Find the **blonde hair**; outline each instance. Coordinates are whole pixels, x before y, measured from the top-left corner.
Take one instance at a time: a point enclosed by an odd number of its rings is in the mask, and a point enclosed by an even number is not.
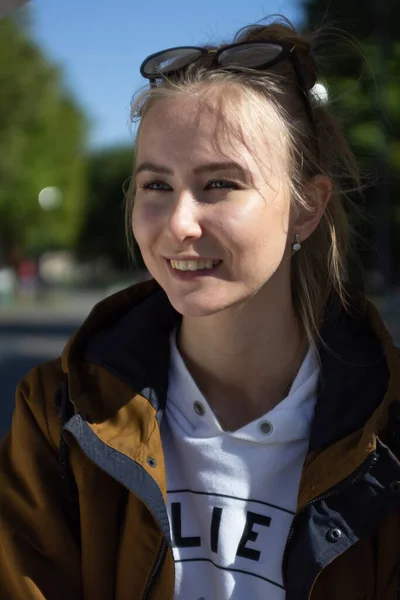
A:
[[[158,86],[141,92],[133,99],[131,115],[132,121],[140,120],[137,136],[138,141],[142,121],[150,108],[157,100],[180,93],[201,93],[206,86],[228,86],[233,90],[240,90],[241,94],[222,94],[224,107],[231,102],[236,108],[233,114],[239,114],[240,129],[246,131],[246,117],[237,108],[238,102],[251,104],[248,121],[257,120],[265,123],[271,111],[265,111],[265,102],[271,105],[283,126],[284,134],[282,143],[275,148],[286,161],[289,154],[288,172],[291,200],[294,206],[301,206],[307,210],[313,211],[310,194],[306,194],[306,185],[314,175],[324,174],[330,177],[332,184],[332,196],[317,228],[292,258],[292,296],[294,309],[312,346],[319,337],[320,326],[325,306],[330,295],[334,289],[346,309],[348,302],[346,287],[348,276],[347,259],[350,247],[352,229],[349,217],[350,200],[348,194],[361,188],[359,169],[355,158],[336,120],[323,103],[310,94],[315,131],[309,120],[297,81],[295,72],[289,60],[284,60],[267,70],[242,69],[234,72],[218,68],[209,69],[211,57],[205,56],[188,67],[172,79],[165,78]],[[311,90],[317,79],[317,65],[311,50],[318,33],[307,35],[299,35],[291,24],[284,17],[267,24],[249,26],[240,30],[232,42],[273,41],[285,41],[294,44],[307,88]],[[133,244],[131,220],[135,193],[135,180],[131,178],[126,197],[126,228],[129,246],[132,252]]]

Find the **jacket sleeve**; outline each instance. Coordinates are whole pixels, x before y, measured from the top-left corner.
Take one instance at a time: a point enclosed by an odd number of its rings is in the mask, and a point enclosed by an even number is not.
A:
[[[11,430],[0,446],[0,594],[1,600],[78,600],[82,597],[80,582],[80,553],[64,514],[60,467],[57,442],[50,434],[48,411],[52,411],[52,429],[57,418],[53,404],[53,395],[62,371],[49,363],[35,369],[20,382],[16,394],[16,403]]]

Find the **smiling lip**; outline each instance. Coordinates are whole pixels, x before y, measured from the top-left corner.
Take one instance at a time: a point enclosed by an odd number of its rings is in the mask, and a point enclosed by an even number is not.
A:
[[[215,273],[216,269],[222,264],[222,260],[216,259],[197,257],[190,256],[184,257],[180,256],[179,258],[165,258],[169,269],[173,276],[181,280],[195,279],[203,277],[208,276]],[[194,262],[202,261],[213,261],[217,263],[213,267],[194,270],[180,270],[172,267],[171,261],[196,261]]]
[[[192,260],[196,261],[205,260],[203,261],[210,260],[216,261],[220,259],[218,259],[211,257],[195,256],[185,255],[181,255],[179,256],[165,256],[166,260],[171,261],[188,261]]]

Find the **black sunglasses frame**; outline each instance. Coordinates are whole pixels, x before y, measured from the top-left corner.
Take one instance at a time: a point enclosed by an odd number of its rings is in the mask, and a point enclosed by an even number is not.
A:
[[[282,48],[281,52],[275,57],[256,67],[255,70],[265,70],[284,60],[289,59],[293,67],[304,103],[305,109],[314,134],[318,147],[318,140],[316,122],[314,116],[308,88],[305,81],[297,54],[295,45],[285,41],[275,40],[259,40],[251,42],[240,42],[226,46],[217,50],[194,46],[182,46],[169,48],[150,55],[143,61],[140,67],[140,72],[142,76],[150,81],[151,88],[156,86],[156,80],[176,75],[181,71],[204,56],[213,56],[211,64],[211,68],[226,68],[230,71],[235,71],[235,66],[230,67],[219,63],[219,57],[225,52],[231,49],[243,46],[264,45],[270,44]],[[168,52],[186,50],[195,50],[201,53],[201,54],[181,67],[175,69],[163,71],[158,74],[147,74],[145,68],[149,61]]]

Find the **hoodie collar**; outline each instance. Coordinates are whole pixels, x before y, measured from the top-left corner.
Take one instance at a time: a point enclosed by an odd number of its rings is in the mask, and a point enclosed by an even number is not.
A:
[[[181,317],[172,307],[166,295],[156,282],[150,281],[130,287],[108,298],[96,305],[86,320],[70,341],[63,354],[62,365],[69,378],[70,396],[77,411],[90,421],[91,412],[85,369],[97,365],[124,384],[126,402],[136,393],[146,397],[154,407],[160,420],[164,410],[168,385],[169,351],[169,335]],[[310,451],[321,449],[362,428],[380,405],[388,389],[398,393],[399,387],[400,361],[389,333],[372,305],[359,299],[353,302],[350,313],[343,312],[337,299],[333,298],[326,310],[321,330],[322,341],[319,345],[321,372],[316,410],[310,437]],[[98,406],[91,409],[98,413]],[[101,415],[109,412],[101,410]]]

